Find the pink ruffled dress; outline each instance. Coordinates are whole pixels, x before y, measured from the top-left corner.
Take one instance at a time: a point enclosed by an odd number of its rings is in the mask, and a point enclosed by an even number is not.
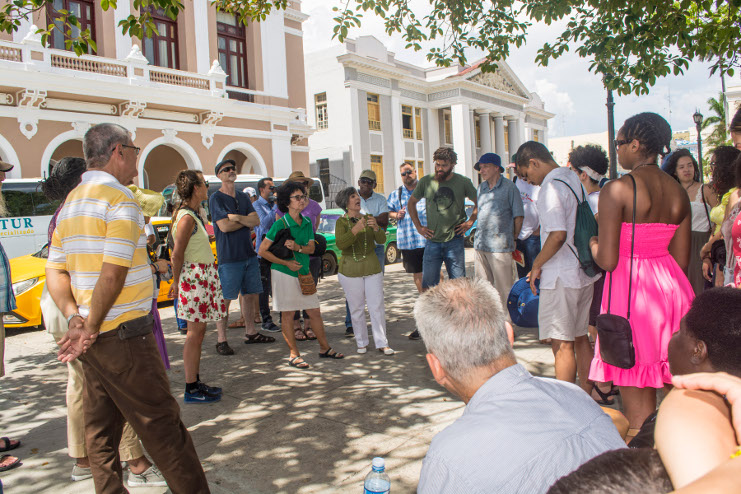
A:
[[[695,294],[686,276],[667,249],[679,225],[657,223],[635,224],[636,239],[634,249],[632,294],[630,319],[636,356],[636,365],[630,369],[622,369],[603,362],[600,357],[599,341],[596,342],[594,358],[591,365],[589,379],[599,382],[612,381],[615,385],[660,388],[671,380],[667,356],[668,343],[673,333],[679,330],[680,320],[688,311]],[[622,223],[618,263],[612,274],[608,273],[605,283],[601,309],[601,313],[607,313],[610,277],[612,276],[612,300],[610,312],[625,317],[627,312],[632,223]]]

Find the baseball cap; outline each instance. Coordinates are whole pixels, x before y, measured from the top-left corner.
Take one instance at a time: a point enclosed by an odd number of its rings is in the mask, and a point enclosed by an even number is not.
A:
[[[14,167],[14,165],[12,165],[6,162],[0,161],[0,171],[5,172],[11,171]]]
[[[359,178],[359,179],[366,178],[374,181],[375,183],[377,180],[376,174],[373,171],[368,169],[369,170],[363,170]]]
[[[225,159],[216,165],[215,170],[215,175],[219,174],[221,168],[225,166],[230,164],[236,168],[236,162],[232,159]]]
[[[505,171],[501,164],[501,160],[500,156],[494,153],[484,153],[480,158],[474,166],[474,169],[479,172],[480,168],[480,164],[492,164],[500,168],[501,171]]]
[[[253,197],[257,195],[256,190],[252,187],[245,187],[243,191],[246,194],[250,197]]]

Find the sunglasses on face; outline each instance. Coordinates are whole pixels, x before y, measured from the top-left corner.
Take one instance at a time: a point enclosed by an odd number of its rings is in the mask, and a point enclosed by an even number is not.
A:
[[[413,171],[409,170],[407,171],[401,172],[401,176],[403,177],[408,176],[413,174]]]
[[[294,196],[290,196],[291,199],[295,199],[297,201],[303,201],[307,199],[309,197],[306,195],[296,195]]]
[[[221,169],[219,173],[235,171],[237,169],[233,166],[226,166]]]
[[[372,185],[375,184],[375,181],[365,178],[361,178],[359,181],[360,183],[368,185]]]
[[[620,146],[628,143],[632,141],[628,140],[625,140],[615,139],[614,141],[614,145],[616,149]]]

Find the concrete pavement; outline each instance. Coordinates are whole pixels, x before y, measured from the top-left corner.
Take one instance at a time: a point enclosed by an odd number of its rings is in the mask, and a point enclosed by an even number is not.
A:
[[[182,363],[183,336],[176,329],[172,305],[160,307],[172,368],[168,373],[173,394],[180,403],[183,421],[190,430],[213,493],[305,493],[360,492],[373,456],[384,456],[394,492],[415,492],[423,457],[433,436],[461,415],[463,404],[436,383],[427,367],[423,342],[410,340],[405,336],[414,329],[412,310],[417,293],[411,278],[399,264],[387,267],[385,286],[386,314],[390,346],[398,353],[387,357],[371,349],[366,355],[356,355],[354,339],[344,338],[344,295],[335,275],[320,281],[319,290],[323,315],[331,346],[348,356],[342,360],[319,359],[317,341],[298,342],[310,369],[300,371],[287,365],[287,347],[278,333],[274,344],[243,345],[242,329],[229,330],[229,342],[237,354],[226,357],[215,354],[216,327],[209,323],[201,363],[201,377],[205,382],[225,388],[222,402],[206,405],[183,405],[184,377]],[[20,448],[12,452],[22,459],[23,466],[0,474],[6,493],[94,493],[92,480],[74,483],[69,480],[72,463],[66,452],[65,366],[55,359],[55,345],[47,332],[7,330],[5,363],[7,376],[0,378],[0,435],[23,440]],[[553,358],[550,348],[539,344],[534,330],[517,328],[516,353],[520,362],[536,375],[553,377]],[[167,488],[132,488],[131,493],[162,494]],[[467,266],[469,277],[474,271],[470,261]],[[235,303],[230,316],[238,316]],[[473,251],[468,250],[466,259],[471,261]]]

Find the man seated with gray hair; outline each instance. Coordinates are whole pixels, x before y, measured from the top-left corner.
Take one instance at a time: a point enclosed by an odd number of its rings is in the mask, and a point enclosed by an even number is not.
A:
[[[427,362],[437,382],[466,403],[463,415],[434,438],[424,460],[417,493],[544,493],[558,478],[571,472],[590,459],[604,452],[626,446],[611,420],[583,390],[571,383],[532,376],[516,359],[505,328],[505,317],[498,294],[491,284],[482,279],[459,278],[442,283],[419,296],[414,309],[416,324],[428,351]]]

